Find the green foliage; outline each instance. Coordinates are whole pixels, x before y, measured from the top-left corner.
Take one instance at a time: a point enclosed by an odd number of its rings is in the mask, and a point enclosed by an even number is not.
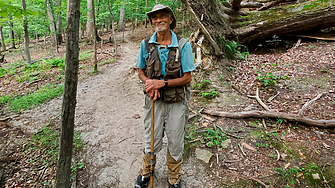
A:
[[[79,60],[82,61],[86,61],[90,59],[93,55],[92,50],[87,50],[79,54]]]
[[[218,130],[216,129],[206,128],[207,131],[203,134],[204,138],[204,141],[208,147],[216,146],[220,146],[222,147],[224,143],[222,142],[227,139],[226,135]]]
[[[191,85],[193,89],[198,90],[203,90],[209,88],[207,87],[213,83],[209,80],[204,80],[200,83],[195,85]]]
[[[111,64],[115,62],[115,59],[113,58],[106,60],[98,64],[100,65]]]
[[[21,112],[35,107],[42,103],[44,103],[57,96],[61,94],[62,94],[64,88],[63,85],[57,85],[57,86],[50,84],[49,84],[42,87],[34,93],[15,98],[8,101],[7,102],[7,103],[12,110],[16,112]]]
[[[59,147],[59,131],[54,128],[50,128],[49,126],[45,126],[40,129],[36,133],[32,135],[32,140],[30,144],[32,149],[36,151],[41,151],[46,150],[47,152],[47,156],[44,156],[48,159],[47,163],[54,162],[57,160]],[[80,133],[74,133],[73,144],[73,153],[78,152],[84,144]],[[35,162],[35,159],[32,159],[31,162]]]
[[[256,77],[256,80],[259,81],[262,87],[262,88],[266,88],[275,86],[275,84],[276,84],[278,80],[286,79],[290,79],[288,78],[290,77],[278,75],[275,75],[271,72],[264,72],[260,73],[260,75]]]
[[[57,57],[59,58],[50,59],[42,60],[53,67],[59,67],[57,68],[64,69],[65,67],[65,59],[63,58],[61,58]]]
[[[298,176],[300,176],[301,175],[297,173],[302,173],[300,172],[304,171],[304,168],[301,168],[297,167],[296,169],[292,168],[288,169],[284,169],[280,167],[281,168],[277,168],[273,169],[277,172],[277,174],[280,176],[286,181],[288,186],[294,186],[296,184],[296,180]]]
[[[218,93],[218,91],[216,91],[213,89],[212,88],[210,92],[203,92],[201,96],[205,99],[212,99],[216,97],[217,97]]]
[[[237,57],[243,59],[245,59],[249,53],[247,47],[243,45],[238,44],[234,41],[225,40],[225,38],[223,37],[217,37],[217,41],[219,46],[221,49],[226,55],[229,59],[234,59]]]

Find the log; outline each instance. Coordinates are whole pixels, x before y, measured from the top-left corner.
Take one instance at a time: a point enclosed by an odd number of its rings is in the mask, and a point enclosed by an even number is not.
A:
[[[259,2],[248,2],[242,1],[240,5],[240,8],[259,8],[263,6],[264,6],[264,4]]]
[[[263,21],[258,23],[254,21],[248,26],[242,29],[241,28],[236,30],[238,36],[241,44],[248,45],[252,44],[270,37],[274,35],[279,35],[297,32],[307,31],[315,29],[329,28],[335,26],[335,5],[332,6],[311,11],[306,11],[298,13],[294,12],[294,14],[284,16],[283,14],[278,18],[271,21]],[[250,19],[257,20],[256,17]],[[261,11],[265,13],[268,11]]]
[[[215,116],[230,118],[236,119],[255,118],[261,118],[259,119],[265,118],[278,119],[278,118],[287,120],[287,121],[304,124],[305,125],[314,126],[322,128],[335,128],[335,120],[317,120],[295,114],[291,114],[279,112],[259,111],[250,111],[234,113],[217,111],[211,110],[203,110],[201,113],[207,114]]]

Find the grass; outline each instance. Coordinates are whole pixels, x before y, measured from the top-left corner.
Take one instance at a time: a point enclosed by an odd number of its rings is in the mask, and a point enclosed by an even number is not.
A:
[[[64,89],[63,85],[58,85],[48,84],[44,86],[43,86],[38,90],[33,93],[26,95],[22,96],[18,96],[14,98],[10,99],[12,98],[9,96],[4,96],[0,97],[0,105],[4,105],[8,106],[10,110],[17,112],[21,112],[38,106],[38,105],[46,102],[57,96],[61,95]]]

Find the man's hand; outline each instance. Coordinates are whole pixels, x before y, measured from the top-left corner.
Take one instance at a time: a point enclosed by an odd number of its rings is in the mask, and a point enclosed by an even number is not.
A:
[[[165,86],[164,80],[157,80],[149,79],[147,80],[146,80],[145,84],[146,92],[149,93],[150,93],[150,91],[154,90],[158,90],[163,87]]]
[[[160,98],[160,93],[158,89],[154,89],[156,90],[152,90],[148,92],[149,97],[155,101]]]

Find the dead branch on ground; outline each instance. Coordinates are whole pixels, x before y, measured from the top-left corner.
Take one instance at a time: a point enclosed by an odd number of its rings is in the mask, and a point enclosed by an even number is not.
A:
[[[269,188],[269,186],[264,183],[260,180],[252,177],[248,177],[248,179],[252,180],[258,183],[264,188]]]
[[[259,89],[257,86],[256,92],[256,96],[246,95],[250,98],[255,98],[257,101],[263,108],[264,109],[267,111],[271,111],[270,110],[265,103],[263,103],[259,97]]]
[[[298,114],[302,116],[306,108],[313,102],[317,100],[322,97],[323,94],[318,94],[317,97],[316,97],[310,101],[306,102],[300,110]]]
[[[259,119],[265,118],[278,119],[278,118],[286,120],[292,122],[299,123],[311,126],[314,126],[322,128],[335,128],[335,120],[317,120],[301,116],[297,114],[291,114],[279,112],[259,111],[249,111],[236,113],[224,112],[217,111],[211,110],[203,110],[201,113],[207,114],[215,116],[230,118],[236,119],[257,118],[261,118]]]

